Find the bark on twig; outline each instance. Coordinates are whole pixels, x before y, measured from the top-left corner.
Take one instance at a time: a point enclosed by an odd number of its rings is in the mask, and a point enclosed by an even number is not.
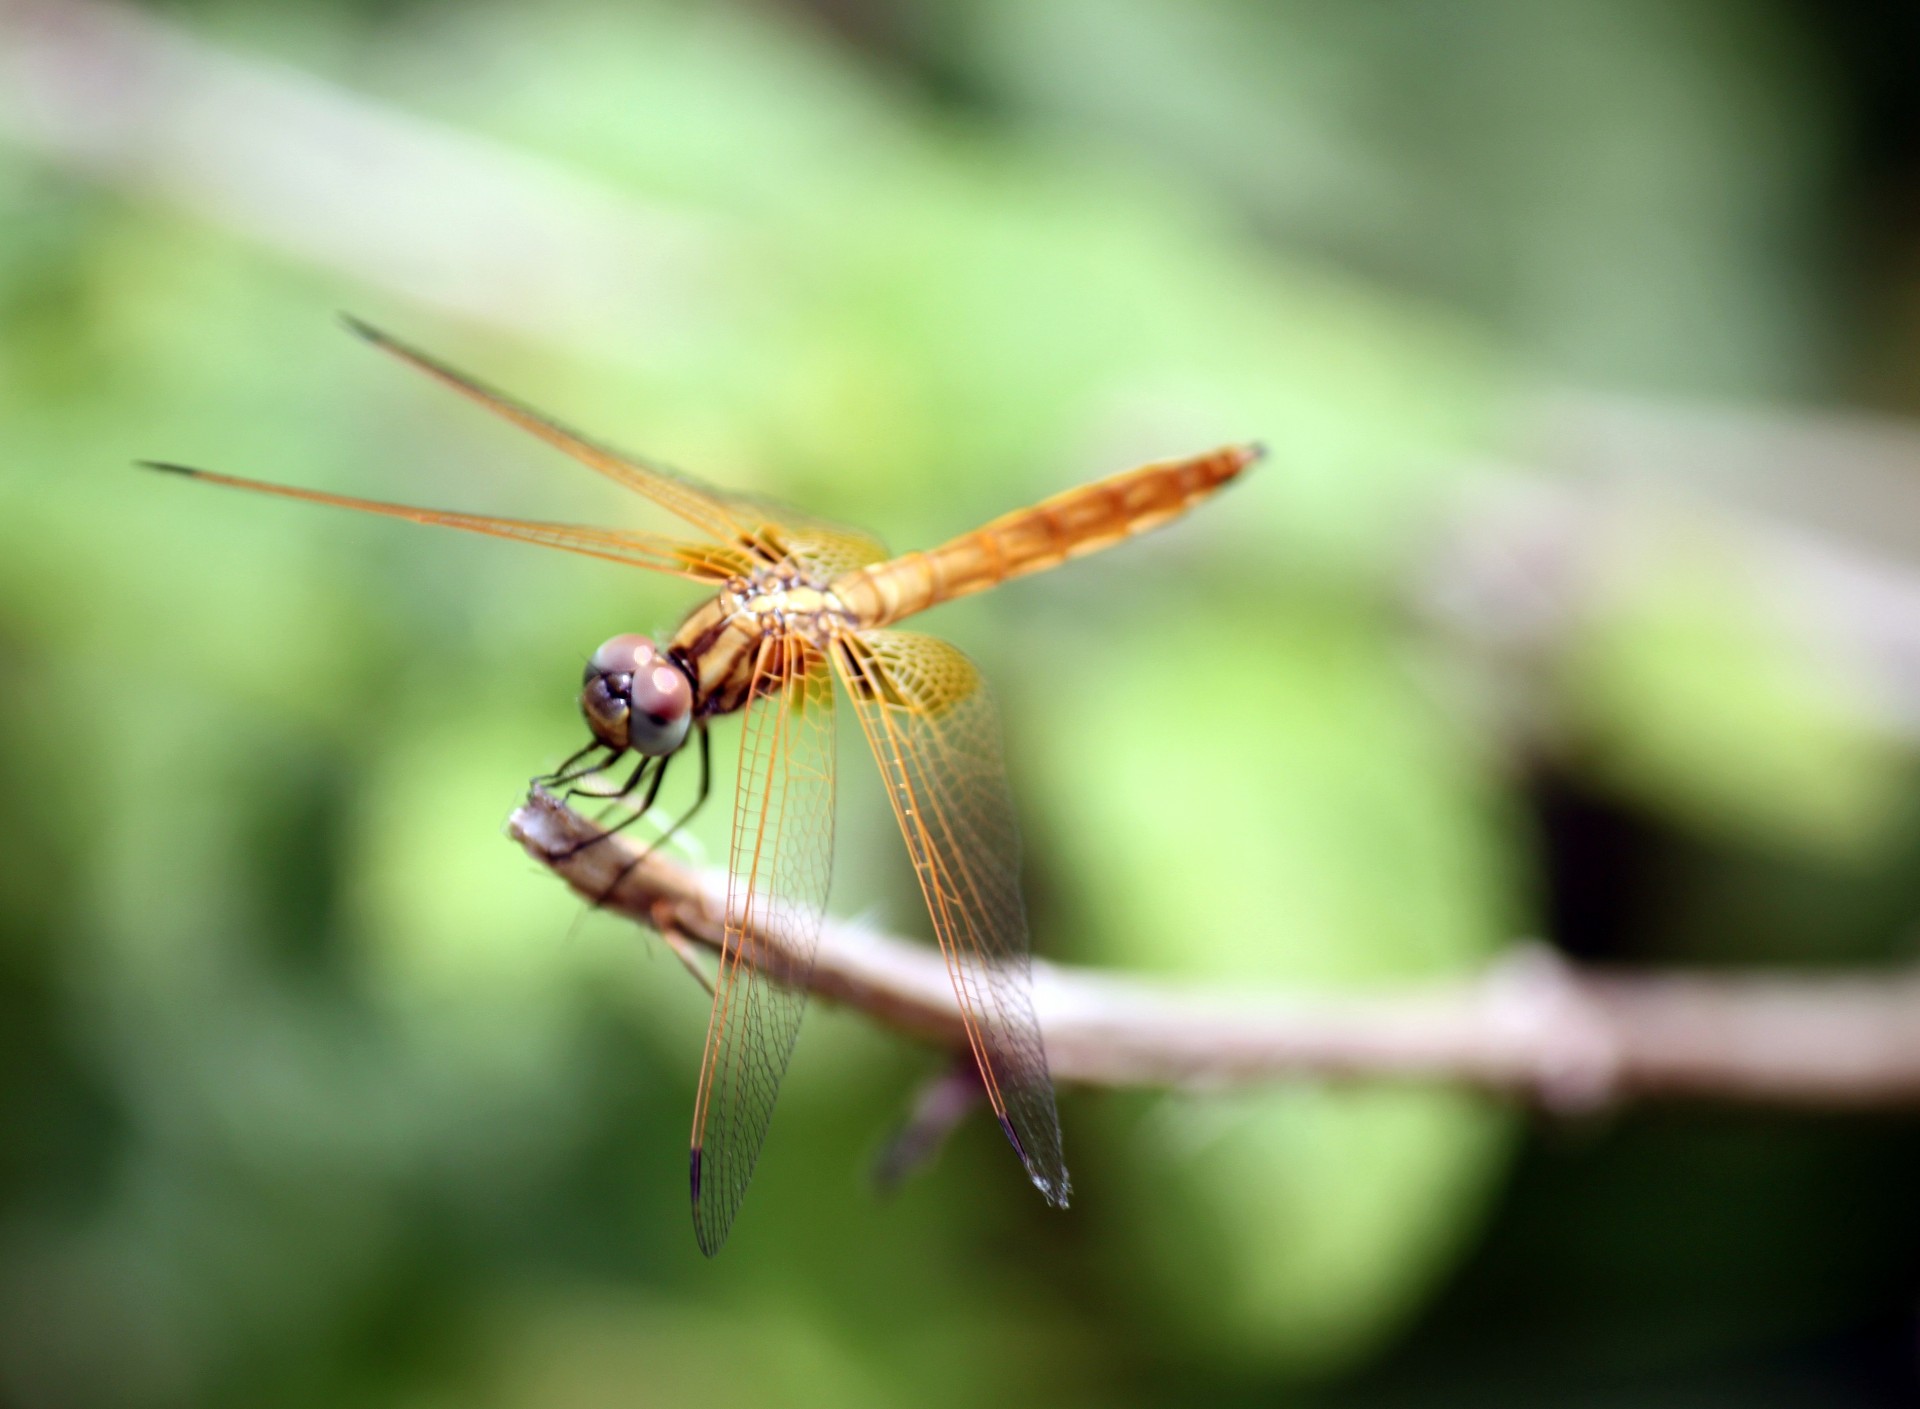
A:
[[[1304,994],[1203,987],[1034,963],[1035,1001],[1054,1074],[1061,1081],[1110,1086],[1176,1086],[1260,1082],[1292,1077],[1440,1081],[1517,1095],[1557,1110],[1579,1110],[1630,1097],[1682,1097],[1812,1108],[1920,1107],[1920,974],[1783,977],[1582,971],[1535,946],[1475,976],[1391,992]],[[509,821],[515,839],[583,896],[637,921],[717,951],[723,930],[724,880],[655,854],[620,875],[641,852],[624,835],[578,850],[599,828],[537,790]],[[946,967],[935,950],[830,919],[806,987],[908,1035],[957,1048],[964,1041]],[[776,976],[793,977],[785,956],[760,934],[761,962]]]

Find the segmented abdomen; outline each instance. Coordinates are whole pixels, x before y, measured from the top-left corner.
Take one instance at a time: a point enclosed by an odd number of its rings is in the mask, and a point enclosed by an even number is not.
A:
[[[911,553],[847,573],[833,583],[833,591],[864,627],[883,626],[938,604],[1097,550],[1165,523],[1218,490],[1264,454],[1258,444],[1225,447],[1202,455],[1146,465],[1073,489],[1004,516],[932,550]]]

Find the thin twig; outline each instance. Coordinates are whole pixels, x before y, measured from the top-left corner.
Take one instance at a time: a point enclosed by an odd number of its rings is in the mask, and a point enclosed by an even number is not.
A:
[[[1184,1086],[1258,1082],[1289,1078],[1418,1080],[1459,1084],[1516,1095],[1556,1110],[1578,1110],[1635,1097],[1683,1097],[1814,1108],[1920,1106],[1920,974],[1782,977],[1586,972],[1531,945],[1479,975],[1392,992],[1306,994],[1201,987],[1072,969],[1035,961],[1035,1000],[1053,1071],[1062,1081],[1109,1086]],[[624,835],[575,851],[597,833],[593,823],[536,791],[509,821],[511,835],[585,898],[608,894],[606,907],[655,929],[668,925],[692,943],[719,949],[725,909],[722,879],[653,854],[615,880],[640,852]],[[804,986],[905,1034],[956,1048],[964,1040],[947,971],[936,950],[830,920]],[[792,960],[765,934],[754,934],[750,955],[779,980],[795,978]]]

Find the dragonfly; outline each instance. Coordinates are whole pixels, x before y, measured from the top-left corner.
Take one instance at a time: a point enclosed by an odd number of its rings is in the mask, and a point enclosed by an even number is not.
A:
[[[711,793],[710,725],[740,715],[724,928],[693,1118],[689,1176],[696,1242],[711,1257],[726,1241],[763,1145],[804,1012],[808,974],[826,910],[834,847],[836,678],[879,769],[954,988],[969,1054],[995,1118],[1042,1197],[1065,1208],[1070,1191],[1055,1097],[1032,997],[1029,930],[1019,883],[1019,842],[995,703],[979,670],[945,639],[894,629],[918,612],[1104,548],[1176,518],[1230,483],[1265,454],[1256,442],[1145,465],[1049,497],[928,550],[891,555],[878,538],[760,497],[713,488],[667,466],[607,448],[369,325],[348,318],[352,332],[681,520],[690,536],[432,510],[265,482],[164,462],[141,464],[211,484],[537,544],[691,580],[710,591],[664,645],[632,632],[605,641],[587,661],[579,702],[592,739],[547,780],[571,781],[634,763],[614,797],[634,802],[628,821],[650,813],[671,761],[697,751],[700,783],[694,807],[661,834],[677,831]],[[755,944],[777,945],[788,982],[775,984],[752,959]]]

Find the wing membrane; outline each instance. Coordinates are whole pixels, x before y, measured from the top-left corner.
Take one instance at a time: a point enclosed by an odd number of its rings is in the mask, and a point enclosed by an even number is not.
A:
[[[346,324],[361,337],[626,488],[640,493],[718,542],[752,551],[762,562],[777,562],[789,556],[799,557],[828,576],[886,558],[886,548],[868,534],[819,519],[762,498],[733,494],[708,486],[677,470],[607,448],[373,327],[350,318]]]
[[[752,526],[741,523],[717,494],[662,465],[641,461],[606,448],[420,351],[356,319],[347,318],[347,326],[364,339],[623,486],[645,496],[723,544],[745,540]]]
[[[1032,1007],[1028,931],[1018,880],[1019,836],[1002,758],[998,717],[984,682],[964,653],[940,639],[909,633],[870,631],[836,638],[834,659],[882,773],[949,968],[972,1049],[990,1100],[1031,1179],[1050,1202],[1064,1206],[1070,1189],[1042,1035]]]
[[[891,555],[881,540],[869,533],[805,514],[767,500],[738,496],[734,501],[743,513],[756,514],[755,541],[764,545],[773,561],[790,560],[825,581],[855,570],[885,560]]]
[[[755,661],[755,697],[745,710],[731,848],[727,923],[694,1116],[691,1167],[694,1224],[699,1247],[711,1257],[724,1243],[753,1171],[805,1009],[804,979],[813,962],[829,887],[834,821],[834,720],[831,675],[824,656],[796,638],[768,637]],[[779,952],[764,953],[755,941],[765,935]],[[776,966],[789,987],[777,984],[765,970]]]
[[[707,583],[722,583],[751,569],[752,560],[743,550],[673,539],[660,535],[585,526],[527,521],[412,507],[262,482],[160,462],[144,462],[147,467],[252,492],[469,531],[503,539],[523,541],[667,573]]]

